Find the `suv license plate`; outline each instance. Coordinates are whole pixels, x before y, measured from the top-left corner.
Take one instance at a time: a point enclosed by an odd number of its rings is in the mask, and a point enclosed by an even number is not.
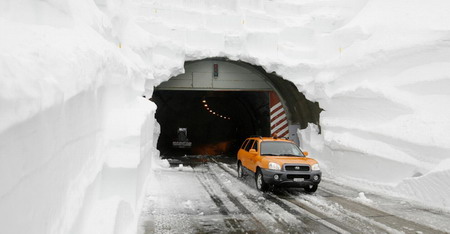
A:
[[[304,181],[304,178],[294,178],[293,180],[296,182],[300,182]]]

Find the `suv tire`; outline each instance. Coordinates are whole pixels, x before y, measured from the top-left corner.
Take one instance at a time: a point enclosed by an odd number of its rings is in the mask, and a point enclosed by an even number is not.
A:
[[[304,192],[308,193],[312,193],[316,192],[317,188],[318,190],[318,185],[309,185],[303,189],[306,191]]]
[[[260,169],[258,169],[256,173],[255,180],[256,186],[258,190],[264,192],[268,190],[268,185],[264,181],[263,175]]]
[[[237,166],[237,176],[238,178],[242,178],[244,176],[244,172],[240,161],[239,163],[238,161]]]

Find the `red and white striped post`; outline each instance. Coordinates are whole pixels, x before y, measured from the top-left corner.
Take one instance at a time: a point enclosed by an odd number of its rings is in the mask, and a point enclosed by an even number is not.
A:
[[[275,134],[279,137],[286,137],[286,139],[289,135],[289,127],[287,118],[286,113],[282,104],[278,96],[275,92],[273,92],[273,91],[269,93],[270,97],[269,96],[270,115],[271,135],[274,136]]]

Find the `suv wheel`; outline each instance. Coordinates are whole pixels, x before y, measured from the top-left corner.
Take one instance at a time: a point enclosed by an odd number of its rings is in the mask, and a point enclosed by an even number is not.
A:
[[[318,185],[308,185],[308,186],[304,188],[305,192],[309,193],[313,193],[316,192],[317,188],[318,190]]]
[[[238,178],[242,178],[244,175],[244,173],[242,167],[241,162],[238,162],[237,165],[237,171],[238,175],[237,176]]]
[[[264,192],[265,191],[267,191],[268,186],[264,181],[263,175],[261,171],[261,170],[258,169],[256,173],[255,180],[257,189]]]

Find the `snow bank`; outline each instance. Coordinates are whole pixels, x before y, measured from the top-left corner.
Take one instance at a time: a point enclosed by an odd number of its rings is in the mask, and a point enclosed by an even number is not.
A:
[[[154,134],[158,134],[153,116],[156,106],[141,96],[144,89],[144,78],[148,76],[148,68],[142,66],[142,60],[136,53],[120,46],[121,35],[127,16],[117,10],[123,10],[115,1],[104,2],[109,8],[103,12],[91,1],[1,1],[0,6],[0,101],[0,207],[0,233],[135,233],[140,212],[146,183],[152,161],[158,156],[153,143]]]
[[[142,94],[150,97],[154,86],[184,71],[184,61],[222,56],[263,66],[268,72],[274,71],[295,84],[310,100],[318,101],[324,110],[321,115],[321,133],[312,125],[301,133],[302,147],[318,158],[329,177],[359,180],[394,188],[406,197],[448,206],[448,189],[435,189],[450,178],[442,163],[450,156],[450,111],[444,107],[449,106],[450,64],[450,20],[446,11],[450,6],[447,0],[385,2],[370,0],[297,1],[289,0],[268,1],[264,0],[219,1],[145,0],[135,1],[97,0],[31,1],[0,1],[0,197],[1,233],[91,233],[134,232],[144,189],[152,163],[158,156],[155,147],[158,131],[153,115],[155,106],[141,98]]]
[[[426,6],[417,1],[410,2],[400,1],[384,3],[369,0],[362,10],[343,27],[331,33],[330,37],[338,39],[339,54],[317,73],[317,78],[307,82],[303,90],[312,98],[319,101],[324,111],[321,115],[321,126],[322,136],[316,139],[317,129],[311,125],[309,130],[302,131],[305,149],[311,148],[326,165],[331,178],[339,180],[344,178],[353,181],[363,181],[386,193],[389,188],[397,195],[438,206],[448,206],[448,187],[445,183],[449,171],[443,170],[437,173],[433,171],[450,156],[450,133],[450,111],[444,107],[450,105],[450,95],[448,91],[450,78],[449,24],[442,9],[450,6],[446,1],[435,1]],[[341,38],[345,39],[347,44],[343,48]]]
[[[450,177],[450,160],[448,159],[440,163],[436,168],[429,172],[424,175],[413,178],[407,178],[396,186],[395,189],[398,193],[407,197],[418,199],[427,203],[445,209],[450,210],[450,184],[447,182]]]

